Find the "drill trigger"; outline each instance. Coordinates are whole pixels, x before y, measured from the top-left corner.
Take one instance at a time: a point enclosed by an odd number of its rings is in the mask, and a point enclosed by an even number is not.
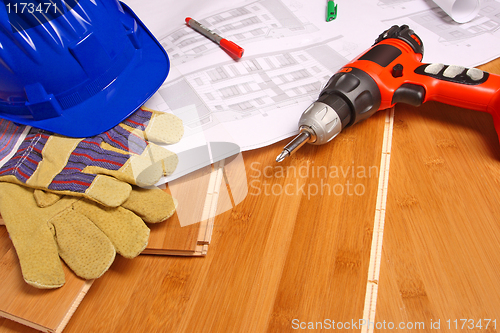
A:
[[[419,85],[406,83],[400,86],[395,92],[392,99],[392,104],[401,103],[408,104],[414,106],[419,106],[423,103],[425,96],[425,88]]]

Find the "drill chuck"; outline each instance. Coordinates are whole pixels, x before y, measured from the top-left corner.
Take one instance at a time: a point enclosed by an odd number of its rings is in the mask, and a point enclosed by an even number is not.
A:
[[[341,119],[336,111],[331,106],[321,102],[314,102],[305,110],[300,119],[298,124],[301,132],[306,131],[310,133],[311,137],[309,141],[309,144],[320,145],[328,142],[338,135],[342,129]]]
[[[300,134],[295,137],[287,146],[285,146],[281,154],[277,157],[276,161],[280,162],[285,158],[291,155],[306,143],[317,145],[320,145],[328,142],[338,135],[342,129],[342,123],[338,113],[329,105],[318,101],[311,104],[303,113],[299,121]]]

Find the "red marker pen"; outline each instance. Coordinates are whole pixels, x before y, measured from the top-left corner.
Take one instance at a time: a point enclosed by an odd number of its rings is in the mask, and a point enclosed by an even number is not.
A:
[[[245,50],[233,42],[228,40],[213,32],[195,20],[189,17],[188,16],[185,20],[188,25],[195,30],[218,44],[223,49],[235,58],[241,58]]]

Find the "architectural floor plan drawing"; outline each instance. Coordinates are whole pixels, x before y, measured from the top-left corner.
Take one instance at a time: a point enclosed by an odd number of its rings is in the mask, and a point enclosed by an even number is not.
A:
[[[500,56],[500,2],[495,0],[483,0],[480,12],[473,21],[460,25],[446,15],[432,0],[364,0],[338,3],[339,13],[335,21],[325,22],[326,2],[322,0],[217,0],[202,5],[194,0],[184,0],[181,7],[169,8],[160,0],[152,0],[145,4],[138,0],[125,0],[150,27],[168,53],[171,63],[171,70],[165,82],[146,104],[150,108],[173,113],[184,119],[185,135],[182,141],[168,148],[181,156],[178,170],[164,181],[173,180],[194,168],[193,163],[198,167],[215,162],[213,152],[204,153],[204,162],[199,164],[200,147],[210,150],[211,142],[230,142],[231,151],[254,149],[268,145],[296,134],[298,119],[307,106],[315,100],[328,78],[344,65],[368,49],[382,32],[394,25],[409,25],[424,42],[424,63],[436,62],[473,67]],[[234,60],[217,45],[187,26],[183,20],[189,15],[213,31],[243,47],[245,52],[240,60]],[[218,151],[217,158],[224,158],[224,154]]]
[[[289,122],[290,131],[284,137],[293,135],[296,130],[297,115],[290,110],[303,109],[316,97],[322,86],[349,58],[355,56],[347,49],[342,47],[342,36],[336,36],[326,43],[314,44],[304,48],[288,50],[287,52],[274,52],[253,57],[249,56],[237,62],[228,62],[197,70],[165,83],[148,103],[158,110],[174,113],[183,120],[185,127],[185,140],[198,139],[200,134],[208,142],[214,142],[224,132],[224,140],[234,142],[243,150],[248,150],[250,145],[262,145],[269,140],[269,136],[274,136],[273,127],[281,127],[283,122]],[[259,135],[238,137],[238,123],[246,123],[251,120],[252,124],[257,124],[261,130],[266,127],[271,127],[268,131],[259,131]],[[227,152],[227,157],[234,154],[234,146],[226,146],[233,150]],[[334,49],[333,45],[338,45],[339,51]],[[256,127],[243,125],[246,129]],[[256,141],[257,136],[263,141]]]
[[[238,62],[229,62],[190,73],[161,87],[158,93],[163,99],[162,105],[156,105],[157,110],[166,108],[179,115],[179,110],[185,110],[188,105],[195,104],[198,112],[195,119],[188,119],[184,118],[188,131],[200,126],[205,130],[212,125],[216,125],[221,122],[235,121],[255,115],[265,117],[275,109],[280,108],[303,101],[309,101],[315,97],[323,84],[347,59],[327,44],[320,44],[306,48],[245,58]]]

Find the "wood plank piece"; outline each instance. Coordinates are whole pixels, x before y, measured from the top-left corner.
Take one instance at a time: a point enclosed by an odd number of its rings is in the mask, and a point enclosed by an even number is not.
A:
[[[191,221],[200,221],[192,224],[186,225],[179,220],[179,210],[184,207],[177,207],[178,210],[175,215],[165,222],[155,225],[149,225],[151,232],[147,248],[143,252],[143,254],[177,255],[184,256],[203,256],[207,254],[208,248],[210,241],[217,208],[219,204],[219,195],[223,183],[222,176],[224,168],[224,160],[215,163],[215,165],[208,166],[187,175],[167,186],[163,189],[170,193],[174,191],[174,198],[182,204],[188,206],[182,210],[191,216],[182,216]],[[205,196],[192,195],[194,193],[206,193]]]
[[[352,128],[348,128],[329,144],[314,148],[310,146],[297,153],[297,158],[307,158],[308,162],[316,167],[328,167],[329,173],[337,169],[341,172],[338,178],[332,177],[324,178],[311,175],[307,183],[321,185],[322,179],[331,185],[337,194],[327,195],[317,195],[310,198],[302,197],[297,215],[289,249],[267,328],[267,332],[294,332],[298,322],[322,322],[326,319],[344,323],[362,318],[373,228],[373,217],[375,212],[382,144],[386,114],[382,112]],[[347,193],[348,182],[359,191],[360,195]],[[263,325],[257,332],[265,331],[267,326]],[[284,209],[289,209],[288,203],[284,202]],[[340,194],[341,184],[345,192]]]
[[[396,108],[385,236],[376,321],[414,326],[413,330],[399,328],[398,332],[414,332],[418,324],[421,332],[450,332],[467,331],[496,332],[500,324],[500,269],[500,222],[500,144],[490,115],[437,103],[429,103],[418,108],[400,105]],[[481,68],[500,75],[500,60]],[[394,332],[387,327],[376,332]],[[489,318],[492,322],[486,327]]]

